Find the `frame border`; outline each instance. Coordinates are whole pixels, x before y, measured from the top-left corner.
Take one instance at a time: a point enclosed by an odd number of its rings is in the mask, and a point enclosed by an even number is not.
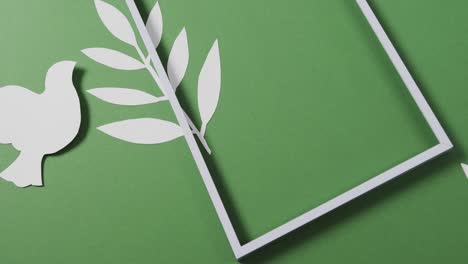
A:
[[[341,206],[387,182],[452,149],[453,145],[419,88],[382,26],[369,4],[367,0],[355,0],[404,83],[439,143],[425,151],[405,161],[336,197],[253,240],[243,245],[240,244],[239,240],[210,172],[193,136],[189,135],[187,140],[202,178],[228,240],[236,258],[239,259],[259,249],[284,236],[309,223],[323,215]],[[164,72],[160,58],[150,38],[134,0],[126,0],[128,6],[135,23],[146,47],[150,53],[151,61]],[[160,76],[162,80],[162,88],[175,98],[172,88],[165,76]],[[183,110],[178,102],[172,106],[176,115],[183,116]],[[186,119],[182,118],[181,125],[188,126]]]

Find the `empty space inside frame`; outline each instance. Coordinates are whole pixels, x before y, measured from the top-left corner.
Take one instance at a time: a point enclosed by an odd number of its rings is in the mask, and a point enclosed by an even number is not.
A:
[[[172,26],[190,24],[191,48],[205,50],[207,45],[206,35],[216,33],[220,40],[222,63],[222,90],[218,111],[213,119],[207,139],[212,147],[213,155],[207,159],[228,212],[242,244],[252,240],[299,215],[316,207],[437,144],[436,140],[405,86],[355,1],[291,1],[286,4],[275,4],[270,1],[229,2],[210,0],[202,0],[197,2],[185,1],[162,2]],[[196,102],[196,90],[184,90],[187,101]],[[192,55],[191,59],[201,63],[206,53]],[[187,78],[194,80],[198,77],[189,72]],[[217,12],[204,12],[209,7]],[[185,9],[191,12],[179,12]]]

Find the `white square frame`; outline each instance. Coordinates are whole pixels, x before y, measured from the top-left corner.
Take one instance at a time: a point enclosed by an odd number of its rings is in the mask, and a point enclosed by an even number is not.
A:
[[[200,173],[235,256],[239,259],[259,249],[305,225],[316,219],[387,182],[444,153],[453,148],[453,145],[419,88],[373,11],[366,0],[356,0],[358,5],[401,78],[438,141],[438,144],[419,154],[382,173],[338,196],[274,229],[242,246],[240,242],[208,168],[193,138],[189,137],[188,142]],[[149,51],[152,62],[163,71],[162,63],[152,44],[145,26],[134,0],[126,0],[128,7],[146,46]],[[172,106],[177,115],[183,116],[181,106],[177,103]],[[173,91],[168,84],[165,88],[168,92]]]

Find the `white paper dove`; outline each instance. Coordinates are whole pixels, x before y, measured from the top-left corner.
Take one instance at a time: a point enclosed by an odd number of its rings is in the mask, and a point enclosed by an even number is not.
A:
[[[38,94],[19,86],[8,86],[0,88],[0,144],[12,144],[20,153],[18,157],[7,169],[0,173],[0,177],[20,187],[43,186],[42,171],[42,161],[45,155],[55,153],[66,147],[77,136],[81,122],[81,114],[79,98],[72,81],[73,73],[76,63],[69,61],[63,61],[52,66],[47,73],[44,93]]]

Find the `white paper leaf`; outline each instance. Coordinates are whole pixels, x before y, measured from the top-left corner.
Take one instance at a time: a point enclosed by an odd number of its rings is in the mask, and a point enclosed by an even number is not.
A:
[[[102,126],[97,129],[115,138],[128,142],[138,144],[158,144],[168,142],[183,136],[183,131],[177,124],[164,120],[149,118],[144,118],[140,119],[134,119],[122,121]]]
[[[82,51],[85,55],[97,62],[112,68],[120,70],[137,70],[145,68],[145,65],[141,62],[132,57],[129,56],[118,51],[113,50],[104,48],[90,48]]]
[[[175,41],[172,49],[169,56],[167,69],[170,82],[174,90],[176,90],[182,81],[186,73],[189,61],[189,51],[187,35],[185,27],[179,34]]]
[[[159,3],[158,1],[150,13],[146,26],[148,32],[151,38],[153,43],[156,48],[158,47],[161,41],[163,32],[163,21],[162,14]]]
[[[101,19],[104,24],[111,33],[116,37],[122,41],[127,43],[133,46],[137,45],[135,34],[128,20],[118,9],[111,5],[101,0],[95,0],[96,8]]]
[[[201,133],[204,135],[206,131],[206,126],[213,116],[216,110],[219,101],[221,85],[221,69],[219,49],[218,40],[216,40],[211,50],[210,51],[201,71],[198,82],[198,98],[199,110],[201,115],[202,125]]]
[[[467,165],[463,163],[461,165],[466,177],[468,178],[468,165]]]
[[[162,98],[159,98],[145,92],[133,89],[123,88],[109,88],[97,88],[88,90],[89,93],[104,101],[112,104],[128,106],[132,106],[145,105],[159,102],[163,100]]]

